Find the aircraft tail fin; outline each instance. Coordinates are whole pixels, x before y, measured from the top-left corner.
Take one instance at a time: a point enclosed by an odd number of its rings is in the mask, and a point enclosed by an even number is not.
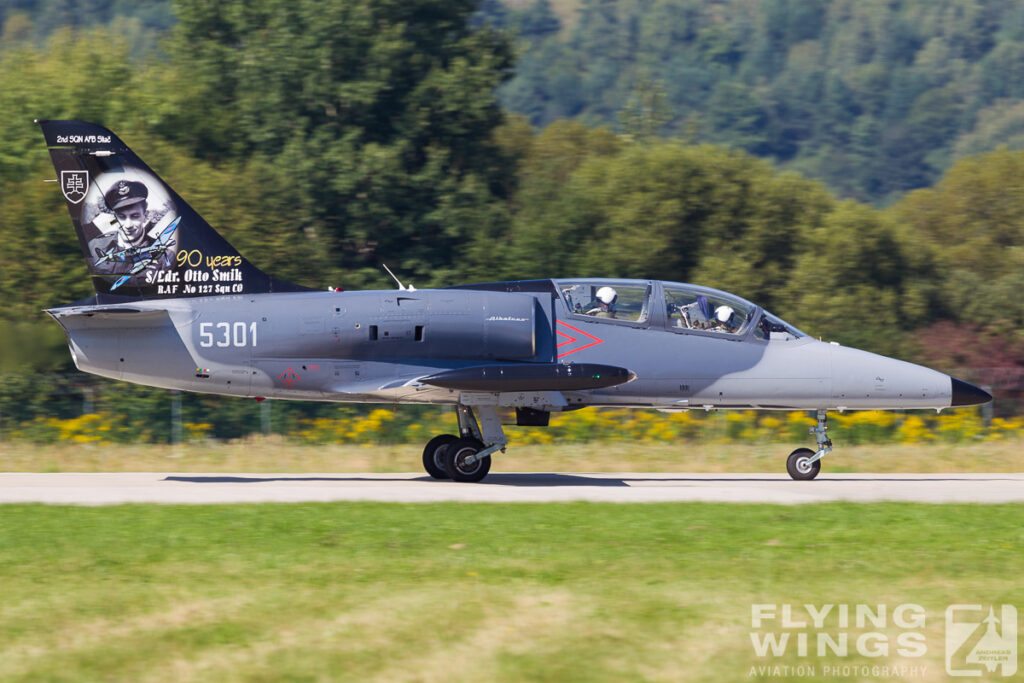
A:
[[[293,291],[308,289],[272,278],[250,263],[114,134],[100,125],[85,122],[39,120],[57,175],[58,182],[69,211],[97,293],[152,298],[167,298]]]

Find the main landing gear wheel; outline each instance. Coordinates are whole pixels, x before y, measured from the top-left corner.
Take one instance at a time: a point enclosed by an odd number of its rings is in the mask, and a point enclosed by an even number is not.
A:
[[[426,445],[423,452],[422,461],[424,467],[427,473],[434,479],[450,479],[450,476],[445,468],[444,457],[444,453],[447,446],[459,440],[457,436],[449,434],[442,434],[431,439]]]
[[[472,457],[485,448],[484,444],[475,438],[459,439],[448,445],[443,456],[446,470],[451,479],[457,482],[478,482],[486,476],[491,466],[491,459],[490,455],[468,462]]]
[[[793,480],[812,480],[817,476],[821,468],[821,463],[820,459],[810,463],[810,459],[815,455],[815,451],[808,448],[800,448],[795,450],[788,456],[787,463],[787,471]]]

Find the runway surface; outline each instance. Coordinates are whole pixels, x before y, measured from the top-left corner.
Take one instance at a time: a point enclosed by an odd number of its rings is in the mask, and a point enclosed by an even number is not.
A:
[[[451,501],[474,502],[542,502],[575,501],[610,502],[677,502],[686,501],[794,504],[833,501],[898,501],[940,503],[989,503],[1024,502],[1024,474],[823,474],[813,481],[796,483],[783,474],[590,473],[493,473],[476,485],[432,480],[424,474],[280,474],[60,473],[54,474],[0,473],[0,503],[34,503],[96,505],[131,503],[192,504],[283,502],[370,501],[414,503]]]

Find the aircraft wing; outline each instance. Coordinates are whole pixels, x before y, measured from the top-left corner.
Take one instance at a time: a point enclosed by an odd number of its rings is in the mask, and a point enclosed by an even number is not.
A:
[[[407,387],[413,389],[418,386],[422,387],[421,381],[423,376],[422,374],[404,376],[372,377],[353,382],[345,382],[325,387],[326,393],[335,394],[362,395],[371,395],[380,392],[401,389]]]
[[[328,393],[347,394],[367,394],[400,389],[421,390],[428,388],[475,392],[553,392],[574,391],[608,387],[626,383],[635,378],[635,374],[627,369],[615,366],[595,364],[559,364],[555,363],[535,364],[524,363],[520,364],[496,364],[459,368],[426,374],[411,374],[403,376],[371,377],[355,382],[346,382],[327,389]]]

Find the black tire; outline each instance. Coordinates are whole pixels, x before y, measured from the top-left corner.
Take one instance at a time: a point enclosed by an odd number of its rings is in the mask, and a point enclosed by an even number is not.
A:
[[[793,480],[812,480],[817,476],[821,468],[821,463],[820,459],[812,463],[806,463],[816,452],[808,448],[800,448],[795,450],[788,456],[787,463],[787,471]]]
[[[445,468],[451,479],[458,482],[478,482],[486,476],[491,466],[491,457],[488,455],[470,465],[464,465],[463,460],[468,456],[484,449],[484,444],[473,438],[460,439],[448,445],[444,453]]]
[[[439,480],[450,479],[444,463],[444,448],[454,442],[459,440],[457,436],[449,434],[442,434],[431,439],[426,445],[423,452],[422,461],[425,470],[431,477]]]

